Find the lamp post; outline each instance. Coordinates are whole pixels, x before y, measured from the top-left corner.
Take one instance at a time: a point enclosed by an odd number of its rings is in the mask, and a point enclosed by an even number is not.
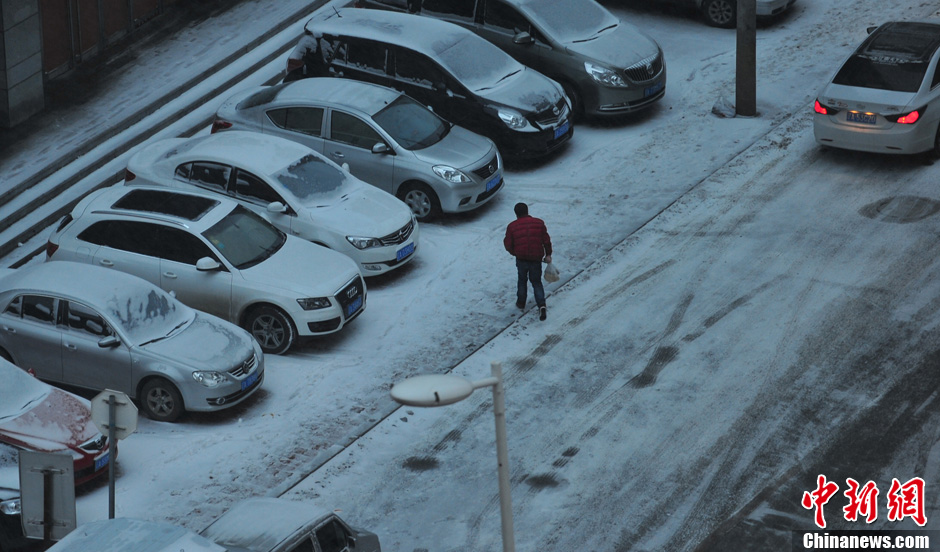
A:
[[[486,387],[492,387],[496,434],[499,492],[503,548],[503,552],[515,552],[510,490],[504,392],[501,362],[491,362],[491,377],[476,381],[471,381],[460,376],[445,374],[433,374],[416,376],[395,384],[391,390],[391,398],[401,404],[410,406],[431,407],[444,406],[458,402],[470,396],[474,390]]]

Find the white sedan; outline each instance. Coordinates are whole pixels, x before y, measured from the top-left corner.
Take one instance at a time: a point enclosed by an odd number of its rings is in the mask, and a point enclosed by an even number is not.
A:
[[[859,151],[902,154],[929,152],[940,157],[940,35],[940,22],[890,22],[870,30],[870,35],[841,66],[832,79],[820,92],[814,104],[814,133],[817,142],[822,145]]]
[[[129,160],[124,183],[167,186],[187,190],[201,190],[230,197],[266,218],[281,230],[342,253],[355,260],[364,276],[378,275],[402,266],[414,257],[419,235],[417,223],[408,206],[394,196],[363,182],[310,148],[287,139],[253,132],[234,131],[193,138],[161,140],[145,147]]]

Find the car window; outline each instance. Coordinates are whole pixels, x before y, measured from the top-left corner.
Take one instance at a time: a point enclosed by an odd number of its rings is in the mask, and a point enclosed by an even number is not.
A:
[[[182,229],[167,227],[160,227],[156,248],[154,255],[159,258],[190,265],[195,265],[200,258],[207,257],[218,260],[209,247],[197,237]]]
[[[56,302],[55,298],[45,296],[31,295],[24,295],[22,301],[22,315],[23,319],[50,324],[55,324]]]
[[[402,147],[409,150],[423,149],[439,142],[448,134],[451,126],[421,104],[407,96],[402,95],[371,118]]]
[[[315,552],[314,544],[312,538],[306,538],[293,547],[288,552]]]
[[[360,70],[377,73],[385,74],[387,52],[387,48],[383,45],[369,41],[359,41],[348,43],[346,53],[346,62],[350,67],[354,67]]]
[[[347,548],[348,536],[344,527],[334,519],[330,519],[332,520],[320,527],[316,531],[316,537],[322,552],[344,552]]]
[[[21,316],[22,312],[22,296],[16,296],[7,306],[4,311],[4,313],[12,315],[17,318]]]
[[[423,0],[422,5],[422,12],[429,12],[435,14],[471,21],[473,19],[475,0]]]
[[[438,68],[428,59],[411,51],[402,49],[397,49],[395,55],[395,74],[396,78],[410,82],[430,87],[437,85],[443,85],[445,81],[442,71]]]
[[[158,233],[161,226],[144,222],[116,220],[95,222],[76,237],[80,240],[99,245],[152,257],[157,255],[158,245]]]
[[[100,314],[89,307],[73,301],[69,301],[66,307],[66,324],[69,330],[82,334],[97,338],[105,337],[113,335],[113,331]]]
[[[286,235],[261,217],[240,205],[238,205],[225,217],[202,234],[226,260],[239,269],[249,268],[267,259],[281,248],[286,240]]]
[[[258,177],[246,171],[237,168],[235,182],[235,192],[236,198],[242,199],[256,203],[260,203],[266,206],[273,202],[287,203],[272,189],[270,185]]]
[[[278,127],[287,130],[313,136],[320,136],[324,111],[322,108],[296,107],[288,108],[274,109],[266,112],[269,119]]]
[[[339,199],[348,192],[346,173],[333,164],[318,156],[312,154],[308,154],[272,176],[301,204],[307,207],[315,207],[329,204]]]
[[[934,75],[931,84],[931,88],[935,88],[936,86],[940,85],[940,61],[938,61],[938,64],[934,72]]]
[[[333,110],[330,123],[330,135],[333,140],[369,150],[377,143],[384,143],[384,141],[376,131],[364,121],[352,115],[342,112]]]
[[[220,191],[224,192],[227,188],[232,169],[231,167],[227,165],[209,162],[193,162],[193,163],[182,165],[176,169],[176,177],[202,186],[215,191]]]
[[[487,0],[485,4],[484,24],[489,27],[494,27],[513,35],[521,31],[529,32],[531,25],[519,12],[510,6],[498,0]]]

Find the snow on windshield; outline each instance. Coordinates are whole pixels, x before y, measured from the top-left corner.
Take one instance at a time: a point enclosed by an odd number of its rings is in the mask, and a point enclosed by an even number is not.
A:
[[[191,321],[195,315],[194,311],[176,300],[161,290],[150,287],[142,292],[115,294],[106,300],[105,307],[112,318],[119,322],[124,332],[131,341],[138,344],[154,339],[166,336],[173,328]]]
[[[305,156],[272,176],[279,182],[303,205],[307,207],[313,207],[331,204],[347,193],[346,186],[347,181],[345,173],[340,169],[321,158],[311,154]]]
[[[6,419],[17,417],[47,396],[52,388],[16,366],[0,358],[0,379],[3,383],[0,387],[0,422]]]
[[[608,27],[618,25],[618,20],[611,13],[595,2],[579,0],[534,0],[523,4],[529,17],[547,34],[563,43],[590,38],[599,31]]]
[[[523,66],[497,47],[475,35],[468,34],[442,50],[438,50],[439,61],[447,70],[471,90],[478,90],[492,86],[502,78],[514,72],[521,70]]]

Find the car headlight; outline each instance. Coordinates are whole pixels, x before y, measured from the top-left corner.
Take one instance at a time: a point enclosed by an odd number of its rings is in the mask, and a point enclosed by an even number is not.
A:
[[[621,77],[621,76],[612,70],[606,67],[588,62],[584,62],[585,71],[597,82],[604,85],[618,87],[626,87],[627,85]]]
[[[510,109],[502,108],[497,108],[497,114],[502,121],[510,128],[514,130],[523,131],[529,130],[533,131],[537,130],[532,127],[524,116],[518,112]]]
[[[331,304],[328,298],[324,297],[320,297],[316,298],[307,298],[297,299],[297,301],[303,310],[314,310],[331,307]]]
[[[7,515],[17,515],[21,514],[21,501],[19,498],[4,501],[0,501],[0,513]]]
[[[381,247],[383,244],[379,239],[370,237],[347,236],[346,239],[355,247],[360,250],[375,247]],[[309,308],[304,310],[310,310]]]
[[[436,165],[431,168],[438,176],[449,182],[457,184],[462,183],[471,182],[471,179],[463,172],[455,168],[444,165]]]
[[[198,382],[205,386],[205,387],[212,388],[216,387],[225,382],[227,379],[225,375],[219,372],[213,371],[197,371],[192,373],[193,378]]]

